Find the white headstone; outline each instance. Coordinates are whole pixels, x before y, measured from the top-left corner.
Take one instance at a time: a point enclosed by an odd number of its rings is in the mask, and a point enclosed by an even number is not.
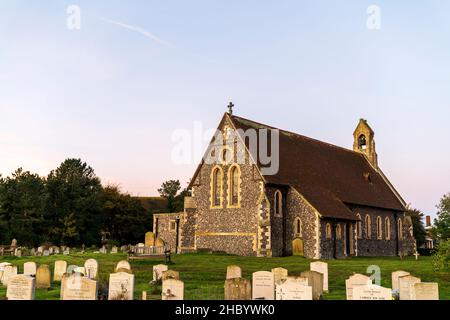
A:
[[[131,271],[131,266],[128,261],[124,260],[122,260],[118,262],[116,266],[116,271],[120,269],[127,269]]]
[[[226,279],[241,278],[242,276],[242,271],[240,267],[236,265],[231,265],[227,267],[227,270]]]
[[[44,250],[43,252],[43,256],[49,256],[50,255],[50,251],[48,250]]]
[[[24,265],[24,275],[33,276],[35,276],[36,275],[37,267],[36,263],[34,262],[25,262]]]
[[[62,278],[64,274],[67,270],[67,263],[66,261],[58,260],[59,261],[55,261],[54,270],[54,276],[53,281],[57,281],[57,282],[61,281]]]
[[[264,271],[260,271],[252,273],[252,300],[274,300],[275,290],[274,274],[272,272]]]
[[[94,280],[88,279],[77,273],[75,273],[68,276],[64,276],[62,280],[61,289],[61,300],[97,300],[97,282]]]
[[[412,287],[412,294],[411,296],[412,300],[439,300],[439,294],[438,283],[424,282],[417,282],[419,283],[415,283]]]
[[[125,272],[120,272],[116,273],[110,274],[108,300],[133,300],[134,290],[134,283],[135,275]]]
[[[304,284],[303,282],[293,280],[288,278],[285,282],[276,286],[276,300],[313,300],[312,287]]]
[[[398,291],[399,289],[399,278],[403,276],[410,275],[410,273],[405,271],[399,270],[400,271],[396,271],[392,272],[391,276],[392,290],[394,291]]]
[[[162,300],[183,300],[184,298],[184,285],[183,281],[174,279],[167,279],[162,282]]]
[[[15,275],[15,276],[10,277],[6,295],[9,300],[34,300],[35,288],[35,280],[33,277],[25,275]]]
[[[369,284],[370,285],[361,286],[357,286],[353,288],[353,300],[392,300],[392,291],[391,289],[382,287],[377,285]]]
[[[98,264],[97,260],[93,259],[89,259],[85,261],[84,267],[86,272],[86,276],[91,279],[95,279],[97,278],[98,268]]]
[[[287,280],[288,274],[288,270],[284,268],[278,267],[279,268],[274,268],[271,270],[274,275],[274,278],[275,284],[280,284]]]
[[[158,265],[153,266],[153,281],[158,281],[163,278],[162,277],[163,272],[167,271],[168,270],[168,266],[166,265],[160,264]]]
[[[17,275],[18,271],[18,270],[17,266],[10,265],[6,265],[3,269],[3,273],[1,281],[4,286],[8,286],[9,281],[13,276]]]
[[[325,262],[320,261],[310,262],[310,269],[311,271],[315,271],[323,274],[323,291],[328,292],[328,264]]]
[[[406,275],[399,278],[399,296],[400,300],[412,300],[412,286],[417,283],[421,283],[421,279],[410,275]]]
[[[346,292],[347,300],[353,300],[353,291],[355,287],[362,286],[367,286],[373,283],[372,282],[370,278],[370,277],[360,274],[354,274],[347,279],[345,283],[346,283]]]

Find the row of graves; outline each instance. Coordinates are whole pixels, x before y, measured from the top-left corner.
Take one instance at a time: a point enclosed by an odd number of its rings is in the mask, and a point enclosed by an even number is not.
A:
[[[279,267],[268,271],[258,271],[253,273],[251,281],[242,277],[242,270],[239,266],[233,265],[227,267],[226,278],[224,285],[224,300],[321,300],[324,292],[328,292],[328,264],[320,261],[310,263],[310,270],[301,272],[299,276],[289,276],[287,269]],[[61,282],[60,300],[98,300],[98,289],[97,278],[99,266],[95,259],[87,259],[82,267],[74,265],[67,265],[66,261],[59,260],[55,262],[53,276],[48,265],[37,266],[35,262],[25,262],[23,268],[23,274],[18,274],[18,267],[6,262],[0,264],[0,279],[3,285],[7,287],[7,299],[12,300],[33,300],[35,288],[46,289],[51,288],[52,282]],[[347,300],[392,300],[398,298],[402,300],[439,300],[438,283],[423,282],[418,278],[405,271],[396,271],[391,274],[392,288],[387,288],[374,284],[369,276],[361,274],[354,274],[345,281]],[[110,274],[109,278],[108,295],[108,300],[133,300],[135,279],[130,264],[127,260],[122,260],[115,266],[115,272]],[[169,269],[167,265],[160,264],[153,266],[153,278],[152,283],[162,283],[161,300],[184,300],[184,283],[180,278],[179,272]],[[147,300],[147,294],[145,290],[142,294],[142,300]]]

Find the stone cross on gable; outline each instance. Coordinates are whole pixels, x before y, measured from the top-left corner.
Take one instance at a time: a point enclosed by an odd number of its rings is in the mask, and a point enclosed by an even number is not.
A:
[[[233,109],[234,105],[231,101],[228,106],[230,116],[232,113],[233,115]]]

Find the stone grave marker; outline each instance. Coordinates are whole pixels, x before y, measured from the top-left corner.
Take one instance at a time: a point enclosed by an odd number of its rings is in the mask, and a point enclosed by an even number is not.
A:
[[[399,279],[400,277],[410,275],[410,273],[405,271],[399,270],[400,271],[396,271],[392,272],[391,276],[392,286],[392,290],[394,291],[398,291],[399,289]]]
[[[167,279],[162,282],[162,300],[183,300],[184,298],[184,285],[183,281],[175,279]]]
[[[164,272],[168,270],[168,266],[163,264],[161,264],[153,266],[153,281],[156,282],[162,279],[163,272]]]
[[[225,300],[251,300],[251,283],[247,279],[241,278],[233,278],[231,279],[226,279],[224,287],[224,292]]]
[[[390,288],[386,288],[376,285],[372,284],[368,284],[368,285],[357,286],[353,288],[352,296],[353,300],[392,300],[392,291]]]
[[[414,300],[439,300],[439,294],[438,283],[426,282],[417,282],[419,283],[414,283],[412,286],[412,290],[411,299]]]
[[[275,284],[280,284],[287,280],[288,274],[288,270],[284,268],[278,267],[279,268],[274,268],[271,270],[274,275],[274,278]]]
[[[54,251],[53,247],[49,247],[48,252],[49,250],[49,255],[55,254],[54,253]]]
[[[37,249],[37,252],[42,254],[45,248],[43,246],[39,246]]]
[[[241,278],[242,276],[242,271],[240,267],[236,265],[231,265],[227,267],[227,270],[226,279]]]
[[[17,257],[22,257],[22,250],[20,248],[16,248],[15,251],[14,255]]]
[[[60,250],[58,246],[57,248],[56,245],[53,250],[53,251],[55,255],[59,255],[60,254]]]
[[[320,300],[323,293],[323,274],[319,272],[313,271],[305,271],[301,273],[301,277],[305,277],[308,278],[308,285],[312,287],[313,297],[314,300]]]
[[[104,245],[103,247],[99,249],[99,252],[102,254],[106,254],[107,253],[107,249]]]
[[[64,276],[62,280],[61,291],[61,300],[97,300],[97,281],[93,280],[83,277],[81,274],[75,273],[68,276]]]
[[[34,248],[33,247],[30,251],[30,255],[33,256],[37,255],[36,254],[36,249]]]
[[[118,253],[118,249],[117,246],[113,246],[111,250],[111,254],[115,254]]]
[[[128,261],[124,260],[122,260],[118,262],[116,266],[116,272],[119,269],[127,269],[131,271],[131,266]]]
[[[24,268],[24,275],[33,276],[37,275],[36,274],[37,266],[35,262],[25,262],[24,265],[23,270]]]
[[[275,296],[275,284],[274,275],[272,272],[264,271],[260,271],[252,273],[252,300],[274,300]]]
[[[3,262],[1,263],[0,264],[0,280],[2,283],[3,285],[2,276],[3,278],[4,269],[6,266],[11,265],[9,262]]]
[[[47,289],[51,287],[51,274],[50,269],[48,265],[40,265],[36,273],[36,288]]]
[[[312,287],[307,285],[308,278],[288,278],[286,281],[276,286],[276,300],[313,300],[313,291]]]
[[[284,281],[287,282],[291,282],[299,284],[306,286],[310,285],[309,284],[309,279],[306,277],[298,277],[290,276]],[[312,286],[311,287],[312,289]]]
[[[15,275],[10,278],[8,286],[6,295],[8,300],[34,300],[35,288],[35,278],[27,275]]]
[[[44,250],[43,252],[43,256],[50,256],[50,251],[48,250]]]
[[[67,268],[66,272],[69,274],[71,274],[75,272],[75,270],[79,267],[76,265],[69,265]]]
[[[62,277],[67,270],[67,263],[66,261],[58,260],[59,261],[55,261],[54,268],[54,274],[53,281],[58,282],[60,282],[62,278]]]
[[[84,276],[88,275],[87,274],[85,267],[78,267],[76,268],[75,268],[73,272],[76,273],[82,274]]]
[[[133,300],[134,290],[134,282],[135,276],[132,274],[124,272],[119,272],[117,273],[110,274],[109,284],[108,299],[111,300]]]
[[[145,247],[153,247],[155,244],[155,237],[153,232],[147,232],[145,235]]]
[[[93,259],[89,259],[85,261],[84,266],[86,274],[87,277],[91,279],[95,279],[97,278],[98,268],[98,264],[97,260]]]
[[[346,279],[346,296],[347,300],[353,300],[353,289],[358,286],[367,286],[371,284],[372,284],[371,278],[367,276],[362,274],[355,274]]]
[[[9,281],[11,278],[12,277],[18,274],[18,267],[10,264],[3,266],[3,274],[1,279],[2,283],[4,286],[8,286]]]
[[[400,300],[412,300],[412,286],[416,283],[420,283],[421,279],[410,275],[406,275],[399,278],[399,296]]]
[[[180,277],[179,272],[172,270],[162,271],[162,279],[163,281],[169,279],[175,279],[180,280]]]
[[[67,246],[63,252],[63,255],[70,255],[70,248],[68,247]]]
[[[328,292],[328,264],[325,262],[320,261],[310,262],[310,269],[311,271],[315,271],[323,274],[323,290],[324,292]]]

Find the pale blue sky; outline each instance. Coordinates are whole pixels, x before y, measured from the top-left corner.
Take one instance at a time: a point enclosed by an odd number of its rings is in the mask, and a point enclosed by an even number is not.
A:
[[[171,162],[172,132],[178,129],[193,129],[193,121],[202,121],[205,128],[216,127],[230,99],[234,101],[236,114],[342,146],[352,148],[352,131],[360,118],[366,118],[375,131],[380,166],[407,201],[428,213],[434,213],[439,198],[450,189],[450,125],[450,3],[442,1],[178,1],[0,1],[0,174],[7,175],[20,166],[44,176],[67,157],[80,157],[94,167],[104,182],[119,183],[124,190],[136,195],[156,195],[156,188],[166,179],[180,179],[185,183],[193,173],[196,163],[179,167]],[[72,4],[81,7],[81,31],[71,31],[66,28],[67,6]],[[381,30],[371,31],[366,28],[367,8],[372,3],[381,7]],[[123,25],[139,27],[161,40],[156,41]]]

